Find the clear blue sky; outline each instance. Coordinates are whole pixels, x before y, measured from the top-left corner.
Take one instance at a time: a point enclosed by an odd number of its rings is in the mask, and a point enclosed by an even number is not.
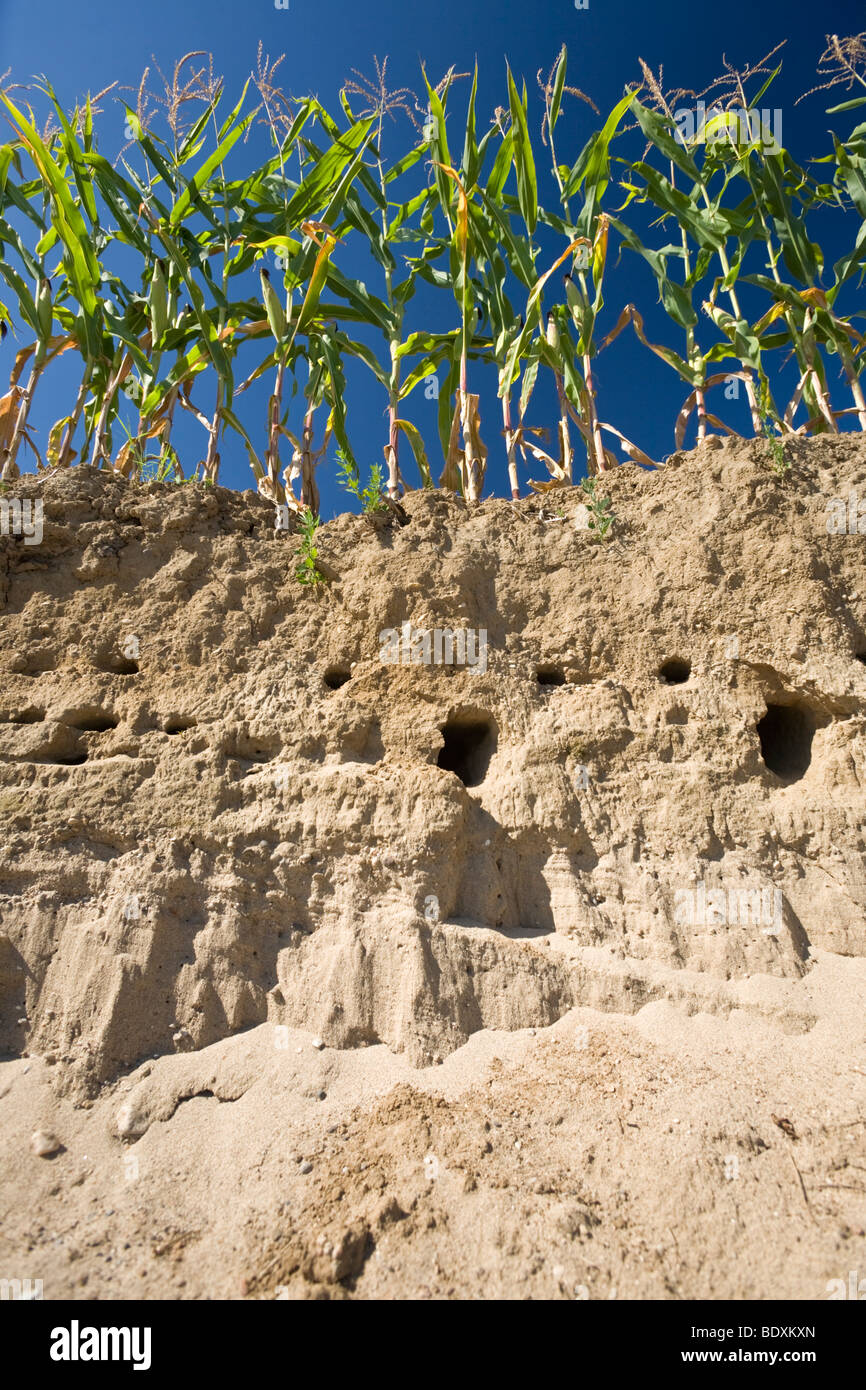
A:
[[[44,72],[69,102],[114,80],[134,86],[153,54],[165,71],[188,49],[212,50],[217,71],[225,74],[229,95],[239,91],[254,62],[259,39],[273,58],[285,52],[281,75],[285,89],[299,96],[311,91],[339,115],[338,90],[352,68],[371,73],[374,55],[389,55],[391,84],[420,87],[420,59],[435,81],[452,63],[464,71],[479,59],[478,121],[484,128],[494,107],[505,102],[504,58],[536,94],[535,70],[549,67],[563,41],[569,48],[569,81],[586,90],[604,115],[622,94],[624,84],[639,77],[638,55],[656,69],[663,63],[666,85],[703,88],[721,71],[723,53],[737,65],[756,59],[784,37],[783,72],[771,100],[784,111],[784,143],[801,162],[830,148],[824,107],[846,98],[841,90],[795,108],[794,99],[816,81],[813,73],[827,33],[852,34],[865,25],[861,0],[828,0],[816,6],[766,0],[746,5],[689,6],[669,0],[589,0],[588,10],[576,10],[572,0],[513,4],[503,0],[389,0],[360,4],[353,0],[289,0],[289,9],[277,9],[272,0],[146,0],[138,5],[109,0],[0,0],[0,73],[9,66],[16,82]],[[673,450],[673,420],[686,391],[672,374],[625,334],[598,360],[597,379],[603,415],[658,459]],[[657,292],[649,268],[624,251],[619,272],[609,263],[605,331],[629,299],[645,311],[648,328],[676,347],[675,326],[653,310]],[[349,378],[350,431],[361,465],[382,459],[383,404],[369,376],[361,369]],[[484,431],[491,454],[487,491],[505,492],[505,473],[494,374],[480,375]],[[558,137],[561,158],[571,162],[597,122],[589,108],[573,102]],[[46,382],[34,419],[40,434],[69,408],[69,389],[59,365],[50,391]],[[437,477],[440,465],[434,405],[418,390],[405,411],[424,432]],[[250,486],[249,465],[234,436],[223,448],[223,483]],[[123,111],[108,106],[100,148],[112,159],[122,141]],[[325,513],[346,505],[333,483],[332,460],[321,473]],[[746,402],[725,402],[720,394],[715,406],[731,425],[747,428]],[[540,394],[534,422],[553,426],[553,397]],[[198,427],[190,420],[179,438],[185,452],[198,447]],[[462,118],[467,87],[454,90],[455,116]],[[408,140],[408,131],[394,129],[394,140]],[[535,107],[535,133],[541,120],[540,99]],[[608,196],[607,206],[616,208],[621,198]],[[553,202],[548,180],[541,190]],[[850,115],[838,129],[851,128]]]

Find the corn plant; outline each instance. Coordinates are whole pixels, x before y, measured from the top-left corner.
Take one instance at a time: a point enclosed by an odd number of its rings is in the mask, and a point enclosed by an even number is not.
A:
[[[341,95],[346,114],[352,117],[350,98],[361,98],[366,104],[361,113],[374,121],[374,137],[369,146],[369,165],[360,169],[358,187],[348,194],[345,206],[345,224],[361,235],[382,276],[384,297],[374,296],[363,283],[332,272],[329,285],[346,304],[335,311],[338,319],[369,324],[382,333],[388,357],[383,361],[365,344],[342,334],[338,342],[343,351],[365,362],[387,394],[388,438],[384,447],[389,496],[394,500],[406,486],[399,462],[400,433],[406,436],[424,486],[432,486],[429,463],[420,430],[401,415],[401,405],[422,381],[437,370],[443,359],[451,355],[454,335],[405,330],[407,308],[414,296],[419,278],[430,278],[431,263],[442,254],[442,246],[432,241],[431,189],[426,186],[406,200],[394,201],[392,185],[419,164],[429,144],[429,122],[419,123],[417,99],[408,87],[388,91],[386,59],[381,65],[376,59],[376,81],[357,73],[345,85]],[[383,152],[384,120],[400,110],[409,120],[420,139],[389,168]],[[454,73],[448,73],[436,89],[437,96],[446,94]],[[408,256],[400,248],[413,243],[419,254]],[[410,358],[421,358],[407,374],[403,374]]]
[[[448,272],[425,267],[426,278],[453,293],[460,311],[460,327],[450,339],[449,365],[444,391],[440,393],[439,429],[446,465],[441,481],[471,497],[480,495],[488,453],[480,438],[479,398],[468,390],[468,362],[478,357],[495,362],[499,376],[508,472],[512,498],[520,497],[515,453],[522,437],[511,416],[511,395],[516,372],[506,381],[504,375],[510,348],[521,327],[505,289],[508,274],[515,274],[528,289],[535,281],[533,252],[515,238],[500,203],[511,168],[513,137],[501,114],[479,138],[476,126],[477,67],[468,102],[461,157],[454,165],[450,154],[444,99],[437,102],[438,93],[430,92],[430,141],[438,206],[444,218],[447,234],[438,242],[450,261]],[[482,179],[490,152],[494,152],[489,175]],[[478,332],[485,323],[490,335]]]
[[[693,389],[677,419],[676,442],[679,448],[691,410],[697,408],[699,437],[705,436],[708,417],[705,404],[707,388],[727,378],[730,372],[707,378],[707,364],[730,354],[730,348],[743,366],[742,373],[755,434],[762,430],[756,382],[762,371],[760,343],[742,313],[736,282],[752,233],[748,210],[738,213],[724,205],[723,197],[734,174],[714,157],[714,145],[705,143],[712,130],[696,130],[692,142],[676,138],[674,112],[647,64],[642,64],[645,81],[655,102],[655,109],[635,99],[634,111],[647,142],[667,162],[667,175],[643,159],[632,163],[622,185],[628,194],[622,210],[634,199],[654,205],[664,219],[673,218],[680,230],[680,247],[667,247],[655,252],[645,247],[635,233],[618,221],[617,228],[627,245],[641,254],[656,272],[662,306],[686,334],[687,358],[646,340],[641,317],[630,305],[622,315],[619,327],[631,321],[642,342],[675,369]],[[729,342],[702,354],[697,347],[695,331],[697,320],[690,295],[716,258],[722,271],[706,308]],[[670,256],[681,257],[684,273],[682,285],[667,274]],[[728,296],[732,312],[728,314],[714,303],[719,288]],[[697,148],[704,149],[703,165],[697,165]],[[677,173],[687,181],[685,189],[677,185]],[[728,253],[733,240],[736,244],[734,259]],[[722,173],[713,186],[713,174]]]
[[[528,441],[527,449],[548,468],[552,481],[530,484],[538,491],[572,482],[573,459],[568,424],[570,417],[585,441],[589,473],[601,472],[618,460],[602,443],[602,429],[613,433],[635,461],[650,464],[648,457],[615,428],[600,420],[592,364],[598,349],[595,326],[603,306],[603,284],[610,220],[600,207],[609,182],[610,144],[634,96],[629,92],[610,114],[601,130],[593,134],[571,167],[559,164],[556,154],[555,133],[563,94],[565,87],[567,54],[564,48],[544,88],[545,103],[544,123],[562,214],[536,209],[535,174],[530,158],[525,92],[521,99],[512,80],[509,88],[518,192],[517,208],[530,238],[539,219],[568,243],[549,269],[534,282],[527,300],[524,325],[511,348],[506,378],[522,353],[530,358],[521,399],[521,420],[536,380],[537,362],[543,362],[553,371],[560,413],[558,430],[559,452],[556,459]],[[570,258],[571,265],[564,278],[565,301],[543,312],[543,291],[554,273]],[[575,215],[571,205],[578,196],[582,204]]]
[[[319,501],[314,469],[326,450],[332,430],[349,457],[352,450],[346,433],[342,367],[334,328],[319,311],[320,298],[331,270],[331,257],[341,236],[333,229],[361,168],[371,125],[370,119],[353,120],[347,132],[341,130],[317,100],[307,99],[294,114],[272,109],[279,97],[271,80],[273,69],[266,66],[258,81],[276,154],[253,186],[244,189],[250,207],[241,236],[246,248],[239,261],[246,265],[248,254],[278,253],[283,273],[283,302],[266,269],[260,267],[260,283],[266,318],[247,325],[242,332],[252,338],[265,329],[274,338],[274,349],[238,389],[239,393],[271,367],[276,374],[268,409],[268,437],[264,469],[259,464],[250,440],[244,436],[262,492],[274,500],[318,509]],[[283,392],[287,371],[294,371],[302,360],[307,362],[306,407],[301,431],[289,431],[283,410]],[[284,483],[301,478],[300,504],[289,487],[279,484],[281,435],[289,439],[294,450]],[[325,399],[331,407],[323,444],[314,449],[314,414]],[[312,114],[332,141],[328,148],[321,150],[303,131]],[[289,180],[286,167],[294,147],[299,157],[299,181]],[[236,415],[231,422],[240,429]]]
[[[83,129],[81,142],[47,86],[41,89],[54,103],[62,128],[43,139],[30,106],[16,105],[4,91],[0,98],[16,138],[11,155],[4,163],[4,194],[43,231],[33,255],[7,223],[0,230],[3,242],[12,245],[35,280],[35,295],[16,272],[4,265],[3,276],[17,293],[21,317],[37,335],[34,347],[19,352],[10,382],[10,395],[6,398],[10,417],[16,419],[5,444],[2,476],[16,476],[18,447],[27,434],[27,421],[36,386],[49,359],[73,345],[83,359],[82,379],[71,414],[60,419],[50,430],[46,452],[50,463],[64,468],[76,457],[72,445],[92,380],[105,365],[103,304],[97,294],[102,275],[97,253],[105,244],[84,156],[92,139],[92,114],[89,100],[84,113],[76,112],[72,120]],[[15,192],[7,177],[15,156],[25,156],[37,172],[37,181],[28,181]],[[43,257],[57,247],[62,258],[53,279],[48,276]],[[17,385],[21,370],[32,353],[33,363],[28,384],[23,390]],[[57,338],[52,334],[56,319],[66,331]],[[34,194],[42,204],[41,214],[33,208]]]
[[[590,480],[618,462],[604,435],[643,467],[653,461],[604,418],[597,391],[597,356],[626,327],[689,388],[673,430],[678,449],[695,414],[699,442],[712,428],[733,432],[710,407],[710,391],[722,381],[744,382],[754,435],[768,439],[776,468],[787,468],[787,437],[838,430],[844,421],[866,430],[865,337],[844,305],[853,280],[866,270],[866,124],[806,168],[762,135],[757,106],[780,72],[771,55],[739,71],[727,63],[701,129],[680,132],[675,99],[648,68],[579,151],[564,156],[563,101],[586,94],[567,84],[565,48],[542,81],[541,147],[548,153],[559,206],[543,205],[527,89],[506,66],[504,103],[479,135],[476,68],[458,143],[448,138],[453,69],[419,101],[410,88],[388,89],[386,59],[371,82],[355,73],[342,90],[339,124],[315,97],[286,98],[260,48],[256,70],[230,110],[208,54],[184,54],[154,99],[146,70],[134,102],[123,101],[128,142],[112,164],[96,139],[101,93],[66,112],[45,78],[31,89],[48,110],[47,127],[17,87],[0,89],[0,110],[11,136],[0,148],[0,339],[11,354],[8,389],[0,401],[0,480],[15,479],[23,447],[34,449],[38,470],[64,468],[79,459],[133,478],[217,481],[227,431],[243,440],[260,493],[313,523],[320,507],[317,473],[334,439],[345,486],[366,511],[396,511],[408,485],[399,440],[410,447],[423,486],[434,481],[421,433],[404,415],[407,399],[430,374],[445,369],[438,421],[444,464],[439,483],[474,502],[482,496],[489,459],[480,428],[480,395],[469,387],[479,361],[496,366],[509,490],[519,498],[518,457],[543,463],[549,478],[529,482],[539,492],[575,481],[574,429],[583,441]],[[673,346],[649,337],[641,308],[628,303],[603,337],[605,298],[616,274],[607,261],[611,237],[650,265],[661,304],[680,340]],[[382,459],[364,487],[353,451],[346,406],[346,364],[363,362],[381,388],[387,420]],[[844,112],[866,102],[866,36],[828,40],[817,90],[842,85],[862,92],[830,110]],[[34,399],[56,360],[67,353],[80,370],[70,409],[51,425],[41,454],[32,424]],[[830,208],[842,210],[855,234],[830,276],[811,226]],[[527,421],[542,368],[551,372],[556,393],[555,447],[540,444],[550,431]],[[456,302],[456,326],[432,333],[416,313],[422,285]],[[172,435],[182,411],[198,422],[206,436],[198,463],[184,471]],[[241,418],[242,397],[262,377],[270,382],[265,420],[257,428]],[[254,169],[236,167],[252,128],[265,123],[271,151]],[[374,292],[347,272],[349,245],[364,250],[380,278]],[[794,357],[798,377],[786,402],[770,372],[780,353]],[[388,122],[399,112],[414,126],[409,147],[386,152]],[[619,155],[632,117],[646,144],[641,159]],[[617,160],[625,199],[614,212],[603,206]],[[830,364],[837,363],[851,403],[832,400]],[[743,285],[766,298],[749,320],[740,298]],[[639,235],[628,208],[650,213],[652,229]],[[650,245],[654,227],[676,226],[669,241]]]

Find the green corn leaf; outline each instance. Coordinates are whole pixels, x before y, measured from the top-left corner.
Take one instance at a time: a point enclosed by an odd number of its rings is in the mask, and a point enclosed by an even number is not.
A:
[[[388,370],[381,364],[373,351],[367,345],[339,334],[336,340],[342,351],[356,357],[365,364],[374,375],[386,391],[390,389],[390,378]]]
[[[795,213],[791,192],[792,179],[798,172],[791,162],[782,156],[764,154],[756,171],[751,163],[752,177],[750,181],[758,197],[762,197],[772,217],[776,233],[781,243],[783,258],[788,269],[802,284],[814,284],[821,276],[820,250],[809,240],[802,217]]]
[[[400,327],[397,318],[387,304],[370,293],[363,282],[347,278],[332,262],[328,264],[327,283],[331,290],[342,298],[346,299],[353,309],[361,315],[361,319],[379,328],[389,340],[397,336]]]
[[[0,198],[5,195],[8,173],[10,167],[15,160],[16,152],[12,145],[4,145],[0,147]]]
[[[667,253],[682,256],[682,249],[673,246],[656,251],[646,247],[632,229],[613,216],[609,220],[619,233],[625,245],[642,256],[652,268],[657,279],[661,301],[667,313],[686,331],[698,323],[698,316],[694,310],[688,290],[670,279],[667,273]]]
[[[844,145],[839,140],[834,140],[838,172],[855,207],[861,218],[866,219],[866,150],[862,156]]]
[[[528,239],[514,233],[506,214],[491,195],[488,189],[480,191],[485,213],[492,222],[508,257],[509,267],[527,289],[532,289],[537,279],[537,275],[534,262],[534,251]]]
[[[25,283],[18,273],[4,259],[0,259],[0,273],[17,297],[20,314],[38,337],[41,331],[34,299]]]
[[[705,246],[717,251],[724,248],[727,225],[722,211],[718,208],[711,214],[697,208],[690,198],[670,184],[668,179],[650,166],[641,161],[632,166],[646,181],[649,193],[656,206],[674,216],[680,224],[686,228],[699,246]]]
[[[372,121],[368,118],[358,122],[349,131],[342,133],[317,161],[312,171],[292,195],[286,207],[284,224],[286,228],[295,228],[326,206],[348,165],[356,161],[360,163]]]
[[[589,213],[584,209],[580,223],[581,228],[590,226],[594,217],[595,209],[600,203],[609,182],[609,145],[623,116],[629,109],[636,98],[636,92],[630,92],[613,108],[600,132],[596,132],[584,148],[570,172],[564,188],[564,198],[571,199],[585,182],[588,190],[587,198]]]
[[[411,199],[399,206],[397,213],[389,225],[387,233],[389,239],[394,239],[402,227],[405,221],[415,216],[417,212],[421,211],[430,203],[431,191],[426,188]],[[410,239],[419,239],[419,234],[412,230]]]
[[[169,164],[157,148],[155,140],[141,125],[135,111],[131,107],[125,106],[127,123],[133,133],[133,138],[153,165],[173,196],[177,195],[177,185]]]
[[[467,120],[462,161],[462,170],[464,178],[464,185],[468,192],[475,186],[480,169],[480,160],[475,128],[475,106],[478,70],[476,61],[468,107]]]
[[[862,105],[866,104],[866,96],[861,96],[850,100],[843,103],[827,109],[826,114],[834,114],[856,108]]]
[[[750,98],[750,109],[757,109],[764,95],[769,88],[778,76],[782,69],[781,62],[778,67],[772,71],[755,95]]]
[[[4,220],[0,218],[0,245],[4,244],[14,249],[28,273],[37,282],[44,272],[38,255],[34,256],[21,235],[16,231]]]
[[[828,293],[828,298],[832,304],[841,285],[859,270],[861,275],[861,285],[866,269],[866,220],[861,224],[853,249],[833,265],[835,281],[833,288]]]
[[[334,435],[347,460],[357,471],[357,465],[346,430],[345,379],[340,353],[334,340],[329,333],[317,334],[317,343],[322,352],[327,369],[328,381],[328,397],[331,405],[330,424]]]
[[[538,207],[536,172],[527,122],[526,107],[518,92],[509,66],[507,70],[509,100],[512,122],[513,154],[517,181],[518,197],[522,215],[531,236],[534,232],[537,223]]]
[[[232,373],[228,357],[219,339],[219,330],[207,308],[200,288],[193,278],[186,261],[173,238],[160,229],[157,234],[178,271],[189,293],[195,315],[202,331],[204,347],[217,373],[223,381],[232,384]]]
[[[670,133],[670,121],[659,112],[645,106],[635,98],[633,109],[643,133],[664,156],[696,183],[700,182],[701,176],[695,163],[684,144],[682,144]]]
[[[425,339],[428,344],[432,342],[434,346],[413,368],[402,383],[399,395],[401,401],[405,399],[428,377],[435,374],[444,360],[450,361],[454,348],[455,339],[459,336],[453,331],[448,335],[411,335]],[[404,349],[413,352],[420,350],[417,345],[407,349],[407,345],[402,345],[401,355]]]
[[[247,432],[243,425],[231,408],[223,406],[220,413],[222,420],[238,433],[245,443],[254,475],[258,481],[265,477],[265,472]]]
[[[169,219],[169,226],[173,229],[178,227],[190,210],[193,204],[199,205],[202,191],[215,170],[223,161],[252,121],[256,113],[252,112],[224,138],[199,168],[186,186],[172,209]]]
[[[540,338],[535,340],[523,377],[519,402],[519,418],[523,420],[536,384],[541,359],[540,354],[541,346],[544,340]],[[512,383],[506,383],[509,387]],[[500,395],[505,394],[501,390]]]
[[[761,371],[761,346],[750,326],[745,320],[736,319],[718,306],[705,304],[706,311],[716,325],[728,338],[734,347],[736,355],[743,364],[757,371]]]
[[[513,160],[513,133],[510,129],[504,137],[496,156],[484,194],[485,198],[493,202],[501,197]]]
[[[396,421],[397,426],[407,437],[422,479],[423,487],[428,488],[433,487],[433,482],[429,464],[422,436],[415,425],[403,418]]]
[[[554,130],[560,111],[566,75],[567,53],[566,45],[563,45],[554,75],[553,88],[548,119],[551,132]]]
[[[211,108],[206,108],[183,139],[178,152],[178,164],[183,165],[199,151],[206,137],[211,119]]]
[[[117,221],[122,235],[120,239],[135,249],[145,258],[149,257],[149,243],[136,217],[130,210],[141,200],[136,198],[134,186],[122,177],[103,156],[91,150],[86,157],[93,170],[98,189]]]
[[[429,147],[434,167],[434,177],[440,206],[451,227],[451,210],[452,188],[442,166],[450,167],[451,161],[448,145],[446,119],[443,105],[437,93],[430,85],[424,72],[424,80],[428,95],[432,129]]]
[[[356,190],[350,188],[345,197],[343,214],[348,225],[361,232],[366,239],[372,254],[383,268],[393,273],[397,268],[397,263],[388,245],[384,233],[361,202]]]
[[[224,139],[239,116],[245,102],[251,79],[249,77],[244,85],[240,98],[219,129],[217,137],[219,143]],[[213,107],[214,113],[221,98],[219,93]],[[209,110],[206,114],[210,114]]]
[[[385,182],[389,183],[400,177],[417,163],[426,153],[426,143],[422,142],[400,158],[394,166],[386,172]]]
[[[18,110],[5,93],[0,90],[0,99],[9,111],[15,125],[20,132],[37,167],[50,192],[55,213],[54,219],[68,259],[70,277],[75,287],[76,296],[85,314],[89,316],[96,312],[96,299],[94,288],[100,281],[100,269],[93,250],[85,223],[71,196],[66,179],[32,123]]]
[[[84,158],[84,153],[79,145],[72,127],[66,117],[50,85],[46,85],[45,90],[51,99],[62,128],[63,134],[62,145],[72,168],[74,179],[86,211],[92,224],[96,224],[98,220],[97,210],[90,173]]]

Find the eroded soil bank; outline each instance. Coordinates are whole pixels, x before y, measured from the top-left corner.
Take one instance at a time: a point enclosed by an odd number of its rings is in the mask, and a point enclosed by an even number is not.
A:
[[[127,484],[86,468],[14,486],[44,506],[42,541],[0,538],[0,1056],[0,1278],[42,1278],[45,1297],[827,1297],[827,1282],[866,1268],[866,533],[866,444],[851,435],[791,445],[791,472],[777,477],[763,445],[739,442],[676,456],[655,474],[627,465],[602,480],[617,520],[603,545],[581,526],[579,490],[470,508],[442,491],[407,495],[408,524],[375,526],[348,514],[321,528],[322,555],[339,578],[319,593],[294,581],[296,539],[274,533],[273,509],[251,493]],[[383,662],[389,631],[424,655],[424,633],[470,634],[469,661]],[[37,1129],[59,1143],[50,1157],[31,1151]]]

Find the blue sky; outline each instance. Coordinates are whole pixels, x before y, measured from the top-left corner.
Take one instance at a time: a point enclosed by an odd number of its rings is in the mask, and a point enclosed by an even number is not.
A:
[[[758,58],[781,39],[789,40],[781,54],[784,66],[770,103],[783,109],[785,144],[799,161],[828,152],[830,124],[845,134],[856,117],[826,118],[824,108],[846,98],[841,89],[795,107],[795,98],[817,80],[813,75],[828,32],[849,35],[863,27],[863,5],[849,0],[828,0],[820,6],[792,6],[788,0],[765,0],[749,6],[688,6],[668,0],[589,0],[589,9],[577,10],[571,0],[519,5],[491,0],[388,0],[362,5],[344,0],[290,0],[288,9],[277,9],[273,1],[154,0],[132,5],[112,1],[0,0],[0,72],[9,67],[16,82],[44,72],[68,103],[115,80],[133,87],[153,55],[166,72],[187,49],[209,49],[233,99],[254,64],[259,40],[272,58],[286,54],[280,73],[285,90],[299,96],[311,91],[339,115],[338,90],[352,68],[371,73],[374,55],[389,56],[390,84],[421,87],[420,60],[434,81],[452,64],[464,71],[479,61],[478,123],[484,128],[495,106],[505,103],[505,57],[537,98],[535,71],[549,68],[562,42],[569,48],[569,80],[592,96],[604,116],[622,95],[624,84],[639,78],[638,55],[656,69],[663,63],[666,85],[702,88],[721,72],[723,52],[736,65]],[[602,415],[658,459],[673,450],[673,422],[686,390],[667,369],[625,332],[598,360],[596,370]],[[609,261],[604,329],[611,327],[624,303],[633,300],[644,312],[648,332],[677,347],[675,326],[655,306],[657,293],[650,269],[624,251],[618,269]],[[372,378],[361,368],[348,374],[349,427],[361,466],[380,459],[385,438],[383,402]],[[481,390],[483,426],[491,456],[486,491],[504,494],[506,481],[494,374],[480,370],[471,385]],[[72,381],[61,363],[44,385],[33,417],[40,435],[68,408]],[[573,102],[558,132],[559,157],[570,164],[598,122],[589,108]],[[435,403],[417,391],[405,411],[424,433],[436,476],[440,468]],[[252,474],[239,440],[224,446],[222,483],[249,487]],[[102,124],[101,149],[112,159],[122,143],[123,113],[109,103]],[[333,451],[320,476],[326,515],[349,504],[334,483]],[[715,407],[731,426],[748,428],[745,400],[726,402],[719,396]],[[185,461],[193,462],[203,433],[191,419],[177,437]],[[553,394],[539,389],[533,422],[554,426]],[[454,112],[458,125],[464,113],[468,83],[454,88]],[[389,131],[395,149],[409,147],[406,125]],[[838,217],[827,231],[830,249],[845,239]],[[539,192],[553,204],[551,178],[546,176]],[[614,209],[621,201],[612,187],[605,206]],[[536,99],[533,135],[537,134],[542,108]],[[350,273],[365,272],[347,262]]]

